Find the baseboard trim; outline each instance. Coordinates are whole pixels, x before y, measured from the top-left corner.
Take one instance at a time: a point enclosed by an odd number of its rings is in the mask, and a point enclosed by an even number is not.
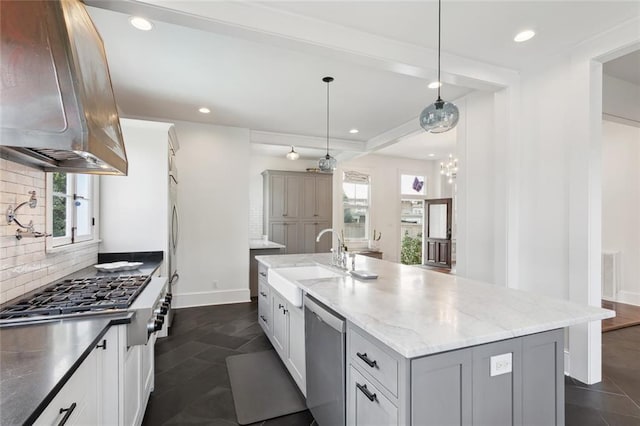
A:
[[[172,308],[182,308],[202,306],[225,304],[248,302],[250,301],[250,294],[249,289],[234,289],[232,290],[226,290],[186,293],[174,293],[172,303]]]
[[[636,305],[640,306],[640,293],[627,291],[619,291],[617,294],[616,300],[617,302],[629,304]]]

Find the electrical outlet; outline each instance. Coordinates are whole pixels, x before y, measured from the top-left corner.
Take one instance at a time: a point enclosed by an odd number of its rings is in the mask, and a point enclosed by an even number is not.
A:
[[[513,372],[512,371],[512,353],[507,353],[499,355],[493,356],[490,359],[490,373],[491,377]]]

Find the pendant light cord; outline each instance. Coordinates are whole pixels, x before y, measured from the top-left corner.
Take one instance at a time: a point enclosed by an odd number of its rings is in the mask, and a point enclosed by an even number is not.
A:
[[[441,101],[440,90],[442,84],[441,79],[440,71],[441,41],[441,0],[438,0],[438,101]]]
[[[327,142],[327,157],[329,154],[329,87],[330,81],[328,81],[327,84],[327,118],[326,123],[327,129],[326,127],[326,132],[327,138],[326,136]]]

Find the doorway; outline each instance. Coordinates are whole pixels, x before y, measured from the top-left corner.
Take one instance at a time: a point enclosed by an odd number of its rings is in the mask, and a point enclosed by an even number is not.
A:
[[[453,203],[451,198],[442,198],[440,199],[431,199],[425,200],[425,207],[424,242],[423,249],[424,255],[423,264],[427,266],[442,268],[450,270],[452,266],[452,207]]]

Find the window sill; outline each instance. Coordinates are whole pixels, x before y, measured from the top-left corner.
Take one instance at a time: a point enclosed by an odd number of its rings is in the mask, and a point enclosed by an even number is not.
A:
[[[72,244],[67,244],[56,246],[46,248],[46,253],[56,253],[85,248],[90,246],[97,245],[103,241],[100,239],[93,239],[95,240],[90,240]]]

